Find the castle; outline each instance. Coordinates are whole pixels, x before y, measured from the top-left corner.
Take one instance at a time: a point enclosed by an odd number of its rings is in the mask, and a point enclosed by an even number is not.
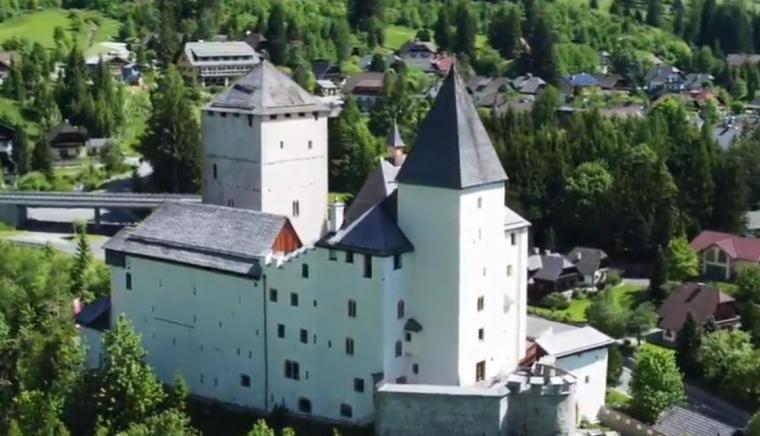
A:
[[[395,126],[388,138],[388,157],[382,160],[348,208],[339,202],[328,203],[327,117],[330,111],[266,60],[203,108],[203,204],[165,203],[137,227],[124,229],[105,244],[106,260],[112,271],[111,297],[85,308],[82,333],[90,347],[88,363],[98,365],[98,332],[122,313],[130,319],[160,380],[167,381],[181,373],[194,395],[265,411],[284,406],[289,412],[350,424],[376,423],[379,435],[417,434],[393,416],[427,408],[435,417],[450,414],[439,434],[514,434],[566,434],[576,423],[576,375],[537,361],[530,370],[517,370],[527,352],[527,268],[529,223],[504,205],[506,175],[455,66],[448,74],[409,154]],[[533,414],[561,416],[551,432],[527,418],[521,407]],[[467,409],[475,413],[460,430],[453,421]],[[471,424],[475,416],[483,417],[485,429]],[[434,417],[416,416],[418,426]]]

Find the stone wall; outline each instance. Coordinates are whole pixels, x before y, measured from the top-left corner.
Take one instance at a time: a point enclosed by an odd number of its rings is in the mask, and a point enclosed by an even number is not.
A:
[[[443,435],[472,436],[506,436],[504,425],[507,406],[508,391],[502,387],[487,388],[422,385],[405,385],[385,384],[378,389],[375,395],[375,436],[420,436]]]
[[[638,421],[620,412],[604,407],[603,406],[599,413],[599,417],[601,424],[624,435],[631,436],[666,436],[666,435],[653,429],[649,426]]]

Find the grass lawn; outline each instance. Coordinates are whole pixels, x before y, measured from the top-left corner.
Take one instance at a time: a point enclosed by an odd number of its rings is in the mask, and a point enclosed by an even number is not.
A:
[[[624,284],[614,287],[612,291],[622,307],[633,308],[642,302],[644,298],[644,289],[638,286],[629,284]],[[580,322],[585,321],[585,309],[594,301],[587,297],[579,299],[572,299],[570,307],[564,310],[558,310],[552,311],[547,309],[532,307],[539,312],[543,312],[557,316],[562,316],[566,314],[573,321]]]
[[[60,26],[71,32],[72,21],[69,17],[71,12],[59,9],[50,9],[20,16],[0,24],[0,43],[15,37],[26,38],[34,42],[38,42],[49,48],[55,47],[53,36],[55,28]],[[101,42],[109,39],[118,32],[119,23],[113,19],[107,18],[96,12],[80,12],[84,19],[97,19],[100,24],[96,30],[90,23],[86,23],[81,30],[75,34],[75,38],[80,47],[87,48],[90,33],[94,30],[93,42]]]
[[[629,401],[629,397],[622,393],[609,388],[606,393],[605,401],[605,405],[612,406],[619,408],[624,407],[627,403]]]
[[[706,283],[711,286],[715,287],[726,293],[730,295],[735,295],[738,290],[738,286],[733,283],[715,281]]]
[[[404,43],[414,38],[416,30],[411,28],[393,25],[386,28],[385,31],[385,44],[384,46],[387,50],[392,51],[399,49]],[[483,34],[476,37],[476,47],[483,47],[486,43],[486,38]]]

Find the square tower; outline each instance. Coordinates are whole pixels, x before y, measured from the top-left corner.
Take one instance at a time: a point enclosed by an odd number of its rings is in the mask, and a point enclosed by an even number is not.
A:
[[[416,360],[425,371],[420,371],[419,383],[451,385],[470,385],[515,368],[522,353],[519,349],[525,342],[520,337],[522,318],[517,315],[525,307],[519,307],[525,291],[525,280],[513,280],[511,276],[527,275],[527,270],[519,265],[520,252],[512,243],[512,234],[527,232],[528,222],[516,223],[507,218],[514,214],[505,207],[505,184],[507,176],[455,65],[444,81],[434,103],[420,129],[415,144],[398,172],[398,224],[415,248],[411,256],[409,290],[411,315],[424,327],[415,339]]]
[[[288,216],[305,244],[315,241],[325,232],[327,215],[328,177],[327,122],[330,110],[268,61],[264,60],[227,91],[215,97],[202,111],[203,162],[202,198],[204,203],[249,209]]]

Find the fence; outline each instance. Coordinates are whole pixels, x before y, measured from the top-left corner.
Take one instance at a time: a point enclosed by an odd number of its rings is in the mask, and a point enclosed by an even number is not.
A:
[[[606,407],[602,407],[599,414],[601,424],[614,430],[624,436],[668,436],[655,430],[649,426],[618,411],[613,410]]]

